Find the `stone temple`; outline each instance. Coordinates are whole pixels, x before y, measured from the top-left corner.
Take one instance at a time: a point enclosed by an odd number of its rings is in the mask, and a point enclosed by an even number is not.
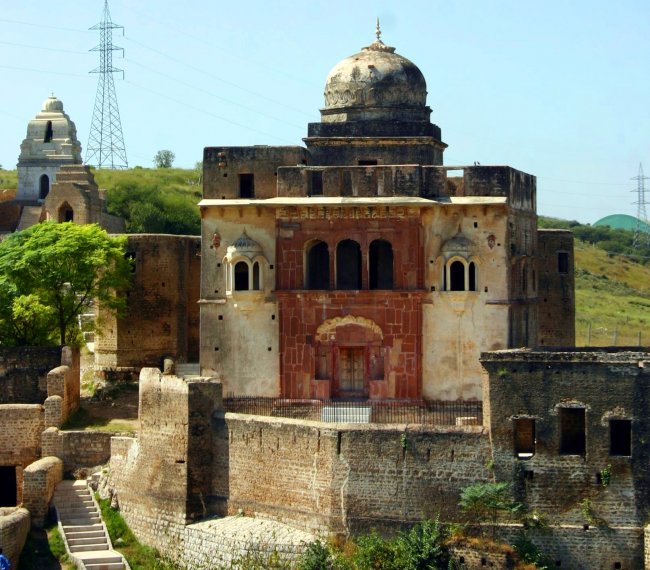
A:
[[[326,79],[321,122],[309,124],[304,146],[209,147],[204,150],[204,194],[202,208],[201,372],[221,379],[228,393],[298,398],[481,399],[481,351],[528,346],[574,345],[573,242],[570,232],[537,229],[535,177],[506,166],[444,166],[441,129],[430,121],[426,81],[417,66],[381,41],[379,30],[375,42],[335,65]]]

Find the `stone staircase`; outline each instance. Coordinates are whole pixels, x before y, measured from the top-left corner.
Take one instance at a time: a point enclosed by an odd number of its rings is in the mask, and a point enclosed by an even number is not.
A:
[[[129,568],[122,555],[113,550],[106,528],[103,522],[97,505],[85,480],[64,480],[57,486],[53,500],[60,525],[63,531],[63,538],[71,558],[82,563],[81,567],[90,570],[123,570]]]
[[[175,363],[175,372],[178,377],[200,377],[200,363]]]

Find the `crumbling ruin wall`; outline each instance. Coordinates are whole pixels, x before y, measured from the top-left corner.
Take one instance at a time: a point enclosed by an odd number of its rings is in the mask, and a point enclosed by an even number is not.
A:
[[[650,484],[644,474],[648,472],[650,453],[650,430],[646,421],[650,394],[645,363],[650,353],[619,350],[586,349],[570,351],[550,350],[542,351],[515,350],[484,353],[481,359],[486,370],[484,420],[490,429],[493,446],[495,474],[499,480],[512,481],[516,498],[552,522],[558,539],[542,541],[547,553],[573,568],[595,568],[581,561],[582,553],[596,548],[602,560],[610,560],[603,568],[611,568],[614,562],[620,562],[623,567],[641,567],[643,548],[642,527],[650,511]]]
[[[25,404],[41,404],[47,396],[47,375],[49,371],[61,364],[62,347],[0,347],[0,404],[18,403]]]
[[[199,362],[199,311],[198,307],[200,272],[200,237],[147,234],[133,234],[128,236],[126,251],[133,263],[133,281],[127,296],[127,308],[123,317],[103,313],[98,307],[98,317],[102,324],[95,336],[95,376],[109,381],[136,380],[142,366],[162,367],[164,357],[171,357],[180,362]]]
[[[217,382],[203,381],[190,381],[170,375],[163,375],[158,369],[143,369],[140,378],[140,430],[138,439],[126,438],[112,438],[110,484],[117,494],[120,507],[128,523],[146,544],[158,545],[163,537],[175,536],[178,540],[186,523],[212,514],[211,501],[212,434],[211,423],[214,410],[221,407],[221,385]]]

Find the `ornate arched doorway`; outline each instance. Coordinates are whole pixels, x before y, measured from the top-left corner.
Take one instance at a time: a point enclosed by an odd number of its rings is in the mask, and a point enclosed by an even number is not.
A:
[[[350,315],[326,320],[317,329],[315,380],[330,380],[330,397],[339,398],[368,398],[371,380],[384,380],[384,359],[383,334],[381,329],[373,320]]]

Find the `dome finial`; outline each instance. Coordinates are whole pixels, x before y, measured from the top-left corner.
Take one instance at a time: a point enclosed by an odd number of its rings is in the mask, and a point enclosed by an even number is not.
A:
[[[376,26],[376,37],[378,41],[381,41],[381,31],[379,17],[377,17]]]

